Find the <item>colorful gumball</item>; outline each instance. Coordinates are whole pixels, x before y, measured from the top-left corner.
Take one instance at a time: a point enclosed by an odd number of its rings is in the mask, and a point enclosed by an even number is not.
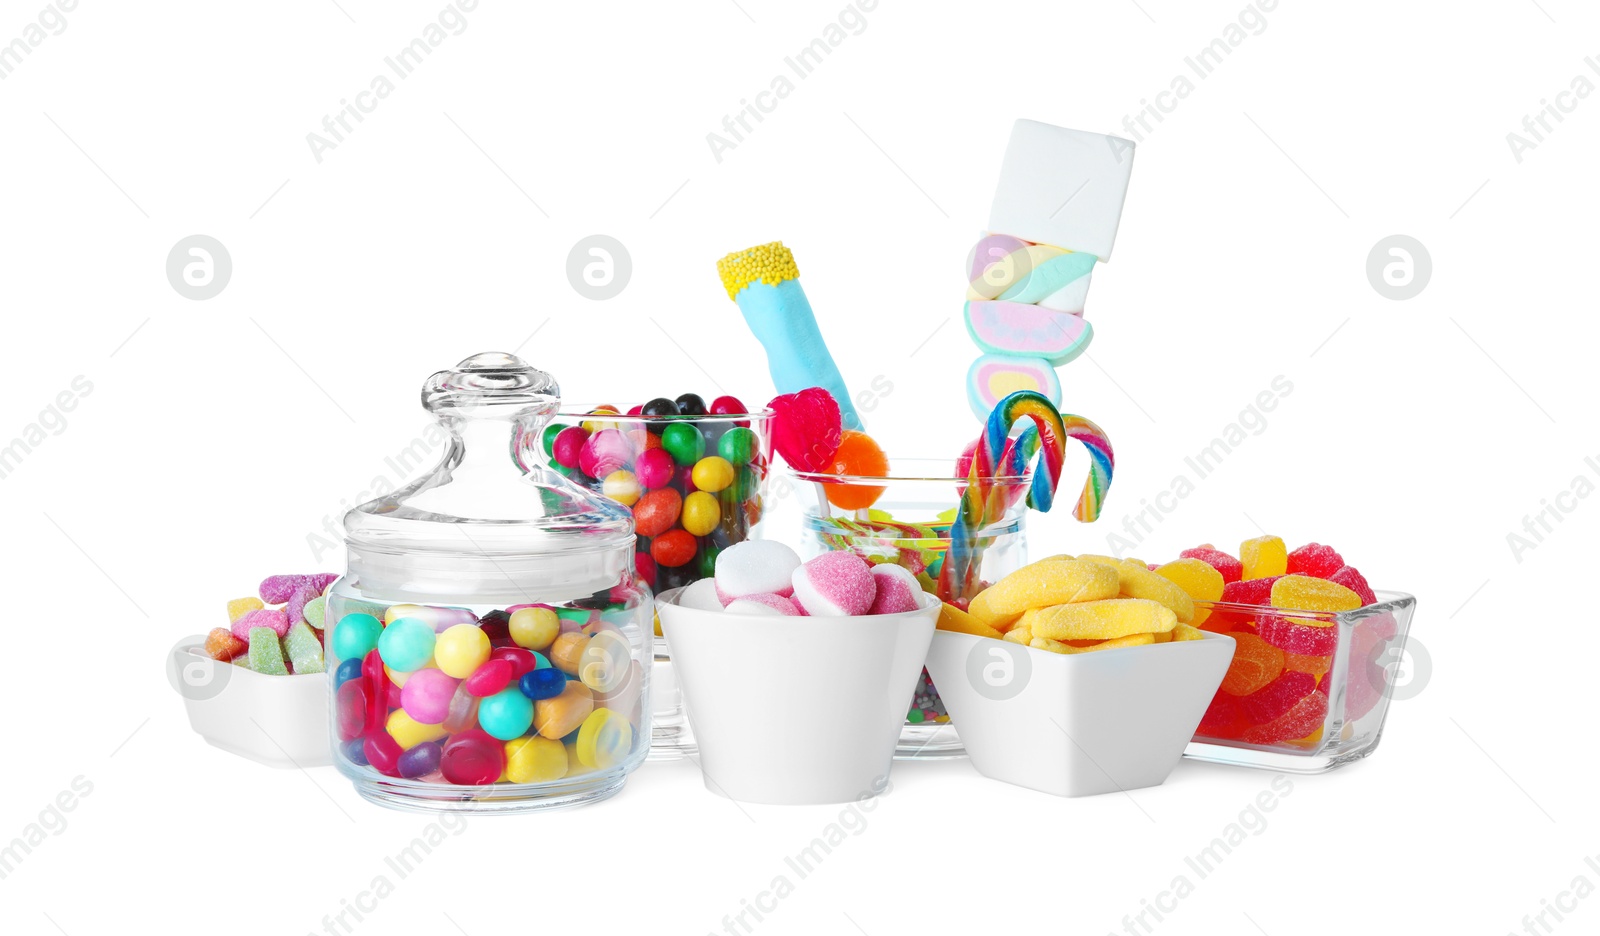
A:
[[[632,506],[640,497],[640,485],[635,474],[625,469],[618,469],[605,475],[602,484],[602,494],[625,506]]]
[[[659,536],[672,528],[679,518],[682,504],[682,496],[674,489],[666,487],[656,490],[651,490],[640,498],[633,508],[635,531],[639,536],[652,537]]]
[[[667,487],[676,475],[676,466],[672,454],[663,448],[653,448],[642,452],[637,458],[634,469],[638,483],[644,490],[651,491]]]
[[[684,530],[696,537],[706,536],[716,529],[722,517],[721,506],[716,496],[703,490],[699,490],[688,495],[683,502],[680,518]]]
[[[674,568],[684,566],[693,560],[698,546],[695,536],[685,529],[674,529],[661,534],[653,539],[651,546],[651,556],[659,566]]]
[[[578,469],[583,448],[589,437],[588,431],[579,427],[567,427],[558,434],[553,443],[552,456],[557,464],[570,469]]]
[[[704,456],[705,442],[703,434],[696,426],[688,423],[671,423],[662,430],[662,445],[679,465],[692,465]]]
[[[752,429],[736,426],[727,430],[718,442],[718,455],[732,465],[741,466],[752,461],[759,451],[759,437]]]

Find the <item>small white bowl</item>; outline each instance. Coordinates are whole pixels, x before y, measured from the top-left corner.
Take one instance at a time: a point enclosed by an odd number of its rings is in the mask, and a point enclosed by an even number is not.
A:
[[[929,672],[976,769],[990,778],[1060,796],[1082,796],[1154,786],[1163,783],[1182,755],[1233,659],[1233,638],[1207,632],[1203,639],[1063,655],[980,636],[941,631],[936,634],[926,661]]]
[[[758,616],[687,608],[677,604],[675,595],[657,604],[699,752],[706,788],[731,799],[766,804],[829,804],[855,801],[884,791],[908,705],[933,636],[941,604],[934,596],[923,595],[920,609],[897,614],[844,617]]]
[[[174,646],[167,661],[169,681],[183,698],[192,729],[211,745],[265,765],[280,768],[301,768],[332,764],[328,702],[328,673],[276,676],[260,674],[243,667],[217,661],[204,652],[203,644],[190,640]]]

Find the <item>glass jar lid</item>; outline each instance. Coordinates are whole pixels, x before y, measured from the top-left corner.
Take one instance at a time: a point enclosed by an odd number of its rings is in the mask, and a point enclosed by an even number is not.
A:
[[[424,476],[388,494],[353,508],[343,518],[351,572],[369,589],[391,593],[541,601],[582,591],[601,592],[632,574],[633,526],[630,510],[572,482],[545,464],[540,440],[544,427],[561,403],[555,378],[508,353],[480,353],[430,377],[421,389],[422,404],[449,434],[442,460]]]

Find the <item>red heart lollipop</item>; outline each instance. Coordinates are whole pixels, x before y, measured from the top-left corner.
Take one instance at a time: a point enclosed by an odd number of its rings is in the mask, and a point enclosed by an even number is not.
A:
[[[838,403],[828,391],[818,386],[776,397],[767,405],[774,413],[772,420],[772,434],[774,449],[794,470],[808,472],[820,471],[827,467],[838,448],[842,435],[842,418]]]

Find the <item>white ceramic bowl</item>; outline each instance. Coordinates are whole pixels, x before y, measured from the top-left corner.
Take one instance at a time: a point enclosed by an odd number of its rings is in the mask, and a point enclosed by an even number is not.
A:
[[[302,768],[332,764],[328,707],[328,673],[268,676],[206,656],[201,643],[187,641],[173,648],[167,662],[169,680],[183,698],[192,729],[211,745],[269,766],[281,768]]]
[[[942,631],[935,635],[926,665],[976,769],[990,778],[1060,796],[1083,796],[1160,785],[1178,762],[1233,659],[1233,638],[1207,632],[1203,639],[1064,655],[985,637]]]
[[[940,606],[938,599],[926,594],[919,610],[897,614],[848,617],[787,617],[735,614],[682,607],[675,595],[659,601],[658,610],[698,747],[705,783],[709,790],[736,800],[770,804],[823,804],[855,801],[884,791],[908,705],[933,636]]]

